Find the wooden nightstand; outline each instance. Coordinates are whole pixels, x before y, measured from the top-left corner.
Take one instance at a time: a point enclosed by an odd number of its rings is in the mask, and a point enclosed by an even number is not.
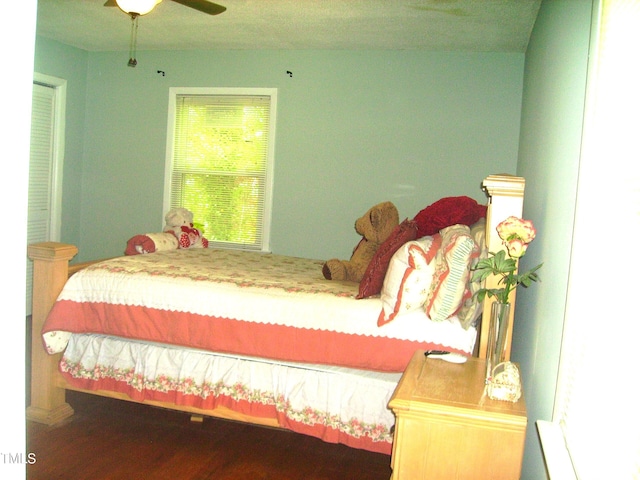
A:
[[[524,396],[516,403],[489,399],[484,393],[485,361],[473,357],[463,364],[449,363],[439,359],[427,359],[421,350],[414,354],[389,403],[396,417],[392,458],[392,480],[451,479],[519,479],[524,448],[527,419]]]

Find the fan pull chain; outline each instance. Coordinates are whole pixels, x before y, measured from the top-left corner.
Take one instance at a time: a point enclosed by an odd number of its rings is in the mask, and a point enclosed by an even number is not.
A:
[[[132,13],[130,14],[132,21],[131,27],[130,48],[130,57],[128,63],[128,67],[135,67],[137,64],[136,55],[137,43],[137,39],[138,19],[139,15]]]

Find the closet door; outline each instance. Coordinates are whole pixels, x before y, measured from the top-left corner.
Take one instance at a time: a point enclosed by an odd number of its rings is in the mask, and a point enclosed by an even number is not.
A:
[[[28,221],[27,240],[28,244],[37,242],[58,240],[59,233],[55,232],[60,213],[54,208],[59,195],[56,178],[56,174],[59,169],[58,163],[61,147],[59,138],[61,138],[59,115],[61,106],[57,104],[60,100],[59,86],[34,82],[33,87],[31,126],[31,140],[29,178],[28,213]],[[31,260],[27,259],[27,270],[26,303],[27,315],[31,314],[33,264]]]

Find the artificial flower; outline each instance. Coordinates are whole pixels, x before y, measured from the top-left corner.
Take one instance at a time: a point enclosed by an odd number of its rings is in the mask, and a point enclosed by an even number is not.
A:
[[[498,234],[509,251],[509,255],[513,258],[520,258],[525,254],[528,244],[532,242],[536,235],[536,231],[531,221],[521,219],[512,215],[497,226],[497,230]]]
[[[474,269],[472,281],[483,281],[491,275],[501,277],[497,285],[503,285],[499,288],[480,289],[476,294],[478,301],[483,301],[486,295],[495,297],[498,303],[509,303],[509,294],[520,285],[527,287],[532,283],[539,280],[537,270],[541,268],[542,264],[522,274],[516,274],[518,259],[525,255],[528,245],[536,237],[536,231],[531,221],[512,216],[499,224],[496,229],[506,248],[496,253],[490,252],[488,258],[480,260]]]

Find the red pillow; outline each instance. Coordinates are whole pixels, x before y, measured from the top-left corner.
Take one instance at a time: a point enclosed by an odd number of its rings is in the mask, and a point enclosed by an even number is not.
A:
[[[438,233],[442,229],[457,224],[461,224],[469,226],[486,216],[486,206],[478,204],[475,200],[465,196],[459,196],[457,197],[446,197],[439,200],[419,212],[414,219],[417,225],[417,238]]]
[[[407,242],[417,238],[417,227],[415,221],[406,219],[393,229],[393,231],[390,235],[378,248],[372,260],[371,260],[359,285],[359,292],[356,298],[361,299],[376,295],[381,292],[384,280],[391,258],[398,249]]]

